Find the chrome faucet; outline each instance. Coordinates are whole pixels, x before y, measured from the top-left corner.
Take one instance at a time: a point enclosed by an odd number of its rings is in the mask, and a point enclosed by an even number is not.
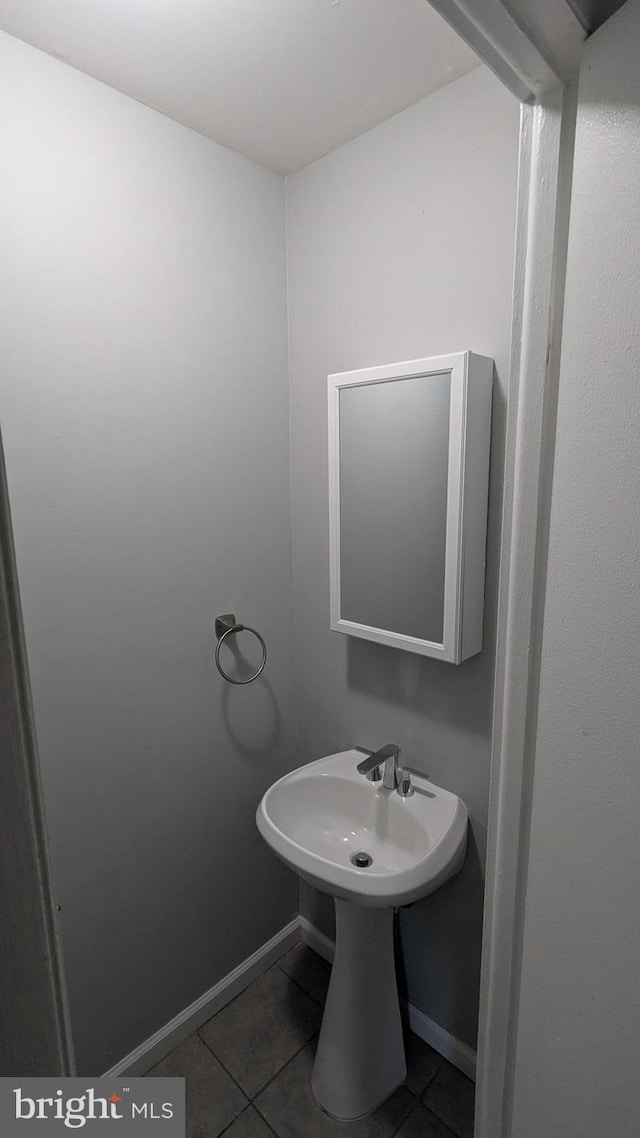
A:
[[[377,782],[381,780],[385,789],[392,790],[399,789],[398,764],[400,749],[396,744],[387,744],[375,752],[371,753],[357,765],[358,772],[367,776],[370,781]]]

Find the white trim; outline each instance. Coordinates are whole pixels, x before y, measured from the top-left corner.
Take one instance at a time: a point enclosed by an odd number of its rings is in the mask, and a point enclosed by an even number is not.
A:
[[[411,1003],[405,1002],[408,1023],[411,1030],[469,1078],[475,1081],[476,1075],[476,1051],[463,1041],[457,1038]]]
[[[499,0],[430,0],[432,5],[470,45],[522,103],[511,361],[505,447],[505,490],[497,633],[495,690],[479,1026],[475,1138],[510,1138],[523,911],[525,902],[542,613],[544,608],[546,546],[555,430],[555,405],[563,305],[576,91],[567,85],[578,69],[585,32],[564,2],[560,12],[557,0],[522,0],[507,5]]]
[[[491,399],[493,361],[468,350],[445,355],[331,374],[328,378],[328,439],[330,562],[330,626],[332,630],[456,664],[481,651],[489,463]],[[362,385],[374,385],[440,376],[444,373],[450,376],[448,457],[442,642],[435,642],[395,631],[350,620],[342,616],[341,597],[340,447],[340,391]]]
[[[402,1001],[406,1009],[408,1024],[412,1031],[431,1046],[436,1051],[470,1078],[475,1080],[476,1068],[476,1053],[468,1044],[458,1039],[416,1007],[407,1001]],[[330,963],[333,961],[335,946],[333,941],[318,929],[307,918],[300,916],[300,940]]]
[[[132,1076],[143,1075],[168,1054],[180,1043],[220,1010],[300,941],[300,918],[295,918],[236,968],[106,1072],[104,1077],[114,1077],[126,1074]]]
[[[430,0],[430,4],[458,33],[515,96],[522,103],[541,98],[551,90],[571,80],[578,70],[582,47],[586,34],[583,24],[566,0],[516,0],[509,4],[494,0]]]
[[[300,918],[300,934],[302,942],[313,950],[331,964],[333,961],[335,946],[334,941],[324,934],[306,918],[302,916]]]
[[[520,930],[526,885],[527,846],[538,684],[538,668],[545,586],[546,530],[548,520],[568,219],[573,126],[572,100],[559,87],[538,105],[523,107],[519,182],[513,328],[505,464],[506,490],[504,507],[498,612],[491,779],[490,785],[478,1051],[478,1087],[475,1138],[503,1138],[509,1135],[521,947]]]

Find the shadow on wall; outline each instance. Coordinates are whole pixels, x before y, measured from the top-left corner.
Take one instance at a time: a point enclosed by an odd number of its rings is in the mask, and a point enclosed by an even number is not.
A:
[[[418,708],[432,722],[452,723],[464,706],[464,729],[471,733],[489,737],[491,731],[493,682],[493,645],[485,647],[483,653],[456,666],[349,636],[347,652],[347,681],[350,688],[401,708],[414,710]],[[452,683],[452,673],[455,669],[457,682]]]
[[[410,978],[410,1002],[419,1009],[429,1008],[429,1017],[475,1049],[477,1040],[470,1036],[469,1009],[479,1006],[484,880],[483,861],[473,830],[469,827],[466,859],[461,871],[432,894],[411,906],[399,910],[396,939],[396,960],[400,994],[407,999],[407,978]],[[425,948],[428,944],[428,967],[425,967]]]
[[[247,698],[239,694],[245,690],[225,683],[222,693],[221,704],[223,721],[228,734],[240,753],[248,757],[271,752],[281,736],[280,712],[275,692],[267,679],[261,675],[252,685],[251,701],[254,708],[251,715],[247,715]]]

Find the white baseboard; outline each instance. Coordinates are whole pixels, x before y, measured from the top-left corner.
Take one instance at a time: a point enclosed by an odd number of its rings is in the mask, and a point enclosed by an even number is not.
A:
[[[104,1074],[106,1078],[124,1075],[141,1076],[168,1054],[183,1040],[220,1010],[290,949],[300,941],[300,918],[295,918],[266,943],[225,977]]]
[[[300,916],[299,920],[300,924],[300,934],[301,940],[331,964],[333,961],[335,946],[334,941],[328,937],[319,930],[304,917]]]
[[[405,1001],[408,1024],[412,1031],[421,1038],[453,1065],[474,1081],[476,1077],[476,1051],[463,1041],[457,1038],[415,1006]]]
[[[105,1077],[117,1077],[125,1074],[133,1076],[142,1075],[168,1054],[182,1041],[214,1015],[301,940],[326,960],[332,962],[334,954],[334,942],[302,916],[292,921],[218,983],[105,1073]],[[476,1053],[470,1046],[458,1039],[413,1005],[406,1002],[407,1019],[411,1030],[470,1078],[475,1079]]]
[[[476,1053],[468,1044],[458,1039],[416,1007],[408,1002],[404,1002],[408,1023],[412,1031],[471,1079],[475,1081],[476,1069]],[[302,941],[328,961],[332,962],[334,954],[334,942],[309,922],[306,918],[300,916],[300,933]]]

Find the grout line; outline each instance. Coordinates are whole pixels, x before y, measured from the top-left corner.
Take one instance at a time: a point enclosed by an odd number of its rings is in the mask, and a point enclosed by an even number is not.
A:
[[[446,1061],[442,1056],[440,1061],[436,1067],[436,1069],[428,1080],[420,1094],[416,1096],[421,1102],[424,1102],[424,1097],[434,1082],[437,1076],[443,1068],[444,1064]]]
[[[225,1072],[247,1100],[247,1105],[251,1105],[252,1099],[238,1082],[236,1079],[206,1040],[200,1034],[200,1029],[196,1029],[196,1033],[201,1041],[223,1069]]]
[[[294,1060],[299,1056],[301,1052],[315,1040],[318,1036],[320,1032],[315,1032],[283,1065],[267,1082],[256,1094],[256,1098],[263,1093]],[[251,1104],[261,1113],[254,1098]]]
[[[448,1124],[444,1123],[434,1111],[429,1107],[423,1104],[423,1108],[437,1120],[440,1125],[444,1127],[446,1134],[451,1136],[451,1138],[459,1138],[459,1136]]]
[[[223,1131],[220,1131],[216,1138],[223,1138],[224,1135],[228,1133],[231,1128],[251,1107],[250,1101],[235,1118],[231,1120],[228,1125],[224,1127]]]
[[[291,1057],[285,1061],[281,1067],[274,1073],[262,1087],[257,1090],[253,1096],[252,1096],[242,1087],[222,1060],[207,1041],[200,1034],[199,1028],[196,1033],[212,1055],[222,1067],[225,1072],[232,1080],[248,1101],[247,1105],[255,1105],[255,1098],[263,1092],[278,1076],[300,1053],[307,1046],[316,1038],[319,1032],[314,1032],[307,1041],[301,1045]]]
[[[449,1130],[453,1138],[461,1138],[461,1137],[457,1130],[453,1130],[441,1116],[435,1108],[429,1104],[423,1102],[423,1104],[438,1120],[442,1124]]]
[[[250,1105],[254,1105],[254,1098],[261,1094],[297,1055],[314,1039],[318,1036],[319,1031],[315,1031],[278,1070],[269,1079],[257,1092],[252,1096],[242,1087],[224,1062],[205,1038],[201,1034],[201,1030],[221,1013],[217,1012],[208,1021],[194,1032],[245,1097]],[[316,1007],[322,1008],[289,974],[279,967],[281,956],[270,968],[278,968],[282,975],[307,996]],[[253,985],[254,981],[220,1011],[224,1011],[234,1003],[241,995],[245,995]]]
[[[281,967],[281,972],[305,994],[320,1010],[324,1011],[324,1004],[320,1003],[296,978],[292,976]],[[276,966],[280,967],[279,962],[276,962]]]
[[[241,996],[245,995],[256,982],[255,979],[226,1005],[217,1012],[208,1020],[198,1028],[196,1029],[195,1033],[204,1044],[212,1055],[221,1066],[225,1072],[239,1089],[248,1101],[248,1105],[252,1103],[253,1099],[240,1084],[214,1049],[204,1037],[201,1033],[202,1029],[206,1027],[208,1023],[215,1019],[220,1013],[230,1007]],[[279,961],[278,959],[271,967],[278,967]]]
[[[256,1112],[261,1120],[265,1123],[269,1130],[276,1138],[280,1138],[278,1133],[268,1121],[257,1105],[252,1103],[253,1108]]]
[[[390,1138],[395,1138],[397,1136],[416,1110],[420,1100],[414,1096],[414,1100],[408,1113],[399,1125],[393,1132]]]
[[[418,1100],[414,1099],[409,1110],[397,1128],[392,1132],[391,1138],[395,1138],[400,1132],[416,1110]]]
[[[253,1110],[258,1114],[260,1118],[266,1125],[270,1133],[274,1135],[274,1138],[280,1138],[270,1125],[256,1109],[250,1101],[244,1109],[232,1120],[216,1138],[224,1138],[224,1135],[229,1133],[231,1129],[248,1111]]]

